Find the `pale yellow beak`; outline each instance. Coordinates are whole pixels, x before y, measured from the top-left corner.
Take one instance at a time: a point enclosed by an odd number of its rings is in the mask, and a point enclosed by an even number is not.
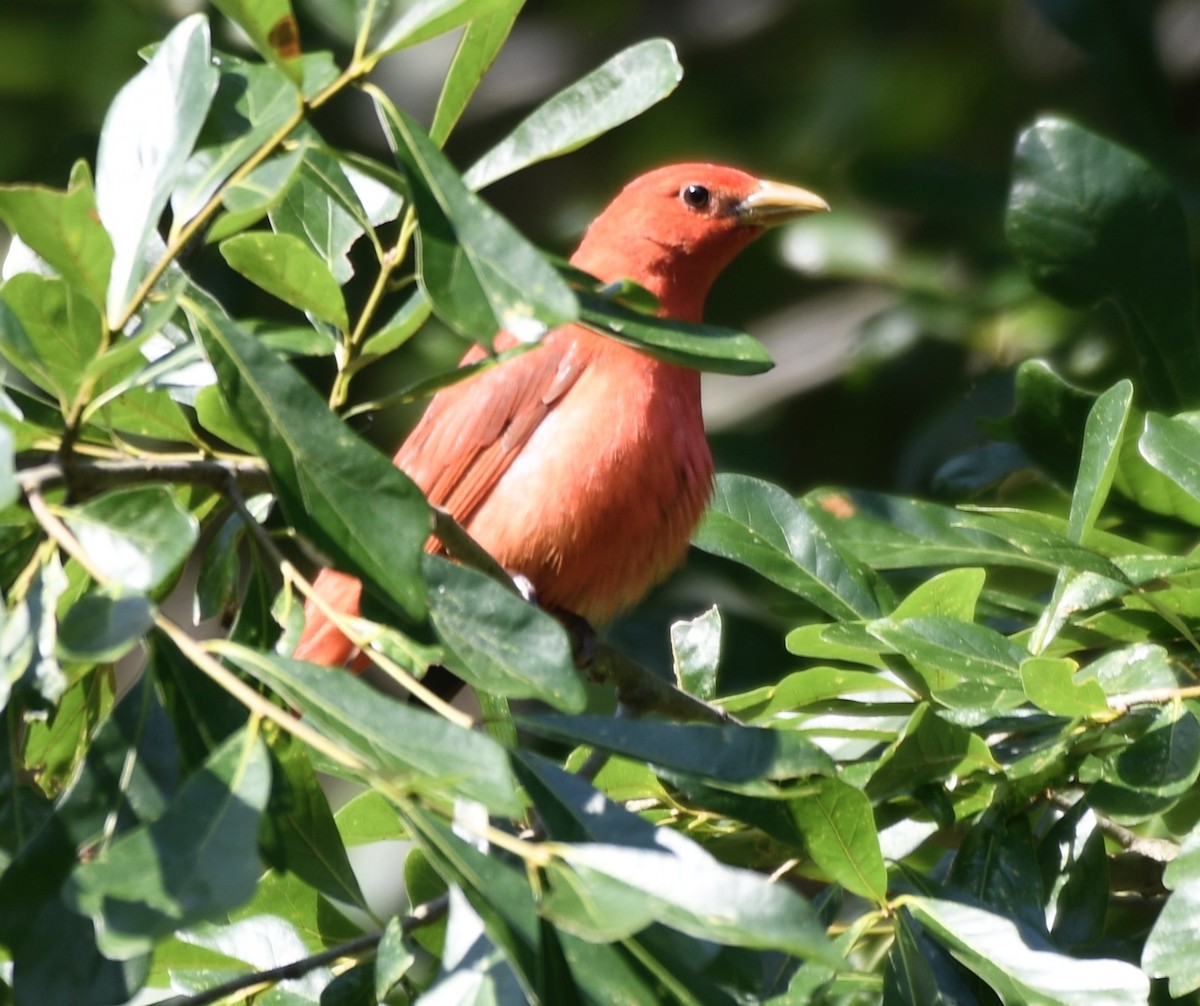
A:
[[[757,189],[742,200],[735,208],[740,222],[749,226],[769,227],[785,223],[805,214],[828,211],[830,207],[824,199],[812,192],[799,187],[763,179]]]

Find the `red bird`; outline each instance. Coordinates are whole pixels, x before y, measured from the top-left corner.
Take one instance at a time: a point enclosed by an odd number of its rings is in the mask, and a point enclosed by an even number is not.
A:
[[[680,564],[712,490],[713,465],[702,422],[699,372],[654,358],[577,324],[550,331],[538,348],[439,392],[393,459],[436,505],[446,508],[503,567],[529,579],[542,606],[568,610],[597,625],[628,608]],[[721,271],[767,227],[828,206],[820,197],[797,187],[762,180],[737,169],[707,164],[679,164],[648,172],[627,185],[589,227],[570,263],[605,282],[630,278],[657,296],[662,316],[699,323],[708,290]],[[297,658],[334,666],[354,656],[352,643],[309,601]],[[316,577],[315,588],[329,607],[347,614],[358,613],[362,585],[354,578],[327,568]],[[502,331],[495,340],[498,351],[516,344],[513,335]],[[462,361],[477,361],[484,353],[476,347]]]

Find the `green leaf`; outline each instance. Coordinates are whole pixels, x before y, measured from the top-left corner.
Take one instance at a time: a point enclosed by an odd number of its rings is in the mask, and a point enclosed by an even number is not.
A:
[[[887,877],[870,799],[862,791],[835,777],[816,778],[803,797],[788,802],[791,817],[803,836],[806,849],[818,867],[833,881],[849,891],[883,906],[887,904]]]
[[[171,196],[172,218],[172,235],[193,218],[235,169],[298,111],[300,98],[292,81],[273,67],[256,63],[248,63],[226,54],[216,54],[216,62],[220,76],[206,132],[200,147],[189,159]]]
[[[506,329],[523,338],[535,337],[549,329],[574,320],[579,310],[575,295],[537,249],[480,198],[466,188],[455,169],[418,125],[374,87],[368,87],[391,147],[405,169],[419,222],[419,279],[440,318],[473,339],[489,342],[499,329]]]
[[[86,162],[78,162],[73,171],[67,192],[31,185],[0,186],[0,214],[10,230],[59,273],[67,283],[85,295],[103,313],[113,257],[112,243],[97,214],[93,183]]]
[[[1169,411],[1200,404],[1200,342],[1197,338],[1191,257],[1185,218],[1171,186],[1138,156],[1070,121],[1044,117],[1019,138],[1005,231],[1019,262],[1038,286],[1067,303],[1088,307],[1102,300],[1113,300],[1127,323],[1148,393],[1157,405]]]
[[[1083,451],[1073,495],[1068,525],[1068,537],[1077,542],[1081,542],[1094,525],[1114,477],[1120,448],[1133,397],[1133,385],[1127,379],[1116,384],[1099,397],[1090,411],[1085,429]]]
[[[1128,1006],[1149,1001],[1149,980],[1137,967],[1120,960],[1096,957],[1076,959],[1056,951],[1044,938],[1015,921],[983,909],[944,900],[916,896],[904,898],[904,906],[969,969],[985,980],[1005,1002],[1041,1002],[1050,1006]]]
[[[883,756],[865,788],[871,798],[877,801],[887,799],[901,793],[909,793],[926,784],[954,778],[964,778],[978,772],[999,772],[1000,767],[983,739],[961,726],[945,721],[926,705],[922,705],[915,712],[894,746]]]
[[[774,366],[769,354],[757,340],[745,333],[716,326],[697,324],[640,313],[599,295],[578,291],[576,295],[581,306],[580,317],[587,326],[595,331],[609,335],[650,355],[668,362],[709,372],[739,375],[752,375],[766,372]]]
[[[1168,477],[1191,497],[1200,500],[1200,413],[1169,417],[1151,413],[1146,416],[1145,427],[1139,442],[1141,454],[1151,466]]]
[[[507,39],[524,0],[508,0],[503,5],[484,15],[473,18],[463,33],[444,81],[430,130],[430,139],[440,147],[444,144],[482,79]]]
[[[534,163],[570,152],[640,114],[672,93],[682,78],[683,72],[671,42],[660,38],[643,41],[627,48],[590,73],[550,98],[529,115],[503,140],[484,155],[464,176],[465,183],[472,189],[479,190]]]
[[[679,688],[704,701],[715,699],[718,666],[720,658],[722,624],[719,609],[714,605],[693,620],[674,622],[669,629],[676,682]]]
[[[1123,823],[1136,823],[1164,812],[1184,798],[1200,775],[1200,723],[1186,705],[1176,703],[1156,710],[1152,726],[1131,744],[1113,755],[1105,766],[1103,776],[1090,787],[1086,798],[1092,808]]]
[[[1110,709],[1103,688],[1094,680],[1076,681],[1077,664],[1072,660],[1064,658],[1034,657],[1023,661],[1020,668],[1022,686],[1029,700],[1042,709],[1055,715],[1071,717],[1086,717],[1110,714]]]
[[[272,744],[272,792],[266,821],[260,840],[265,857],[274,868],[288,873],[332,900],[367,911],[368,907],[354,872],[326,796],[304,746],[294,739],[283,735]]]
[[[382,33],[382,37],[372,40],[371,59],[376,61],[383,56],[402,48],[409,47],[449,31],[471,20],[486,16],[512,0],[417,0],[405,8],[399,17]]]
[[[222,652],[248,673],[278,692],[286,701],[303,713],[312,726],[366,763],[368,767],[408,786],[418,782],[435,793],[442,790],[482,803],[494,813],[516,817],[522,808],[505,752],[487,736],[464,729],[430,713],[411,708],[347,674],[331,674],[327,668],[271,654],[230,647]]]
[[[935,699],[950,708],[967,709],[991,709],[1014,708],[1024,700],[1018,668],[1025,655],[1021,647],[989,627],[939,615],[929,615],[900,620],[882,619],[870,624],[870,632],[905,657],[917,672]]]
[[[566,633],[552,617],[486,575],[435,556],[423,556],[423,570],[429,589],[430,618],[438,635],[448,649],[448,667],[477,689],[513,698],[537,698],[567,712],[578,712],[586,706],[586,694],[580,674],[576,671]]]
[[[891,617],[898,620],[921,615],[937,615],[968,622],[975,620],[976,606],[985,583],[986,574],[983,569],[969,567],[960,569],[948,570],[920,583],[892,610]]]
[[[730,945],[782,950],[837,966],[841,959],[827,940],[814,910],[794,891],[751,871],[725,866],[696,847],[688,855],[600,844],[559,845],[558,850],[586,897],[605,899],[608,903],[640,901],[642,910],[666,925],[696,937]]]
[[[1110,890],[1109,865],[1104,836],[1098,825],[1096,815],[1088,808],[1085,800],[1080,800],[1055,822],[1038,845],[1038,860],[1046,903],[1045,918],[1056,944],[1067,949],[1088,950],[1103,938]]]
[[[806,511],[784,489],[750,477],[724,474],[717,477],[713,499],[703,521],[693,535],[693,544],[707,552],[739,562],[807,600],[838,619],[872,618],[881,614],[868,570],[845,558]]]
[[[252,896],[260,870],[255,840],[270,788],[269,758],[262,741],[241,732],[228,740],[186,783],[157,820],[124,834],[75,870],[64,892],[69,904],[96,920],[98,944],[107,956],[121,960],[152,951],[157,940],[184,926],[232,909]]]
[[[279,206],[289,193],[292,185],[300,176],[307,150],[303,143],[296,148],[264,162],[237,183],[226,189],[221,199],[226,210],[207,228],[206,241],[218,242],[250,227]]]
[[[104,591],[91,591],[76,600],[61,618],[57,642],[61,660],[97,663],[115,662],[154,627],[154,609],[148,598],[141,594],[114,594]]]
[[[1185,839],[1176,858],[1167,866],[1162,881],[1172,891],[1158,916],[1143,948],[1141,965],[1152,978],[1168,978],[1170,996],[1181,998],[1200,988],[1200,957],[1196,954],[1193,936],[1200,914],[1200,828],[1195,828]]]
[[[906,910],[902,909],[895,917],[895,942],[889,954],[884,976],[883,1006],[978,1006],[978,1001],[968,988],[952,957],[927,935]]]
[[[110,107],[102,129],[97,157],[96,202],[99,214],[113,242],[113,260],[106,301],[107,323],[114,328],[121,320],[146,269],[146,254],[173,187],[181,175],[206,117],[218,83],[218,73],[211,63],[208,23],[203,16],[194,15],[181,21],[166,37],[144,69],[121,89]]]
[[[1044,910],[1045,896],[1041,886],[1041,874],[1035,854],[1033,836],[1028,819],[1022,815],[1010,815],[1001,804],[993,804],[967,832],[957,851],[946,882],[950,888],[967,893],[974,901],[1028,926],[1034,931],[1044,934],[1046,925]]]
[[[301,79],[302,69],[298,61],[300,50],[299,28],[289,0],[214,0],[214,6],[238,25],[246,34],[255,48],[267,61],[281,69],[296,81]]]
[[[421,553],[429,531],[427,505],[415,486],[387,459],[356,437],[333,415],[311,386],[285,362],[250,337],[208,296],[196,291],[183,304],[218,374],[223,395],[269,464],[288,521],[311,534],[321,548],[383,591],[387,597],[412,617],[421,617],[425,608],[424,588],[419,574]]]
[[[738,783],[762,779],[788,779],[832,772],[832,760],[806,739],[794,733],[736,726],[683,725],[615,719],[606,717],[545,715],[519,718],[518,725],[533,733],[569,744],[590,744],[642,761],[708,778]]]
[[[64,513],[64,520],[102,576],[135,592],[155,593],[169,585],[182,568],[198,538],[199,526],[196,519],[165,486],[143,486],[112,490]]]
[[[22,272],[0,287],[0,351],[14,367],[36,384],[57,396],[64,411],[74,398],[85,375],[99,354],[103,337],[103,321],[97,309],[63,280]]]
[[[17,500],[20,494],[20,488],[16,478],[14,444],[13,434],[7,427],[0,424],[0,510],[5,509]]]
[[[340,288],[323,261],[300,239],[291,235],[266,232],[253,232],[230,238],[221,244],[220,251],[230,266],[258,286],[287,303],[343,330],[349,329],[348,316]]]

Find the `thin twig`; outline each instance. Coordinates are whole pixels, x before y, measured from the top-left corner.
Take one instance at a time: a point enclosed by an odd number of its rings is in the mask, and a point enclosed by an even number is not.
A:
[[[1170,688],[1157,688],[1134,691],[1110,697],[1108,701],[1111,708],[1118,712],[1125,713],[1136,705],[1165,705],[1175,701],[1180,701],[1200,697],[1200,684]]]
[[[361,936],[311,956],[274,968],[239,976],[196,995],[169,1000],[170,1006],[208,1006],[237,993],[300,978],[311,972],[344,958],[356,958],[376,949],[384,934],[380,931]],[[417,907],[401,921],[401,931],[405,936],[418,928],[435,923],[447,915],[449,901],[447,895],[442,895]]]
[[[1179,847],[1176,843],[1163,839],[1146,838],[1119,824],[1093,811],[1099,831],[1111,838],[1128,851],[1160,863],[1169,863],[1179,854]],[[1074,808],[1076,801],[1064,794],[1055,793],[1050,795],[1050,802],[1066,811]]]

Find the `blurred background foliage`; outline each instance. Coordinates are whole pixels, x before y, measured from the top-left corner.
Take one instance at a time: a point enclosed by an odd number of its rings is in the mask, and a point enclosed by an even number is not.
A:
[[[976,451],[1011,407],[1013,368],[1029,355],[1045,356],[1072,381],[1099,389],[1135,369],[1115,310],[1069,311],[1035,292],[1011,260],[1002,232],[1014,139],[1041,112],[1065,114],[1141,153],[1172,179],[1192,220],[1200,207],[1200,0],[929,0],[920,4],[873,0],[532,0],[449,144],[450,156],[463,168],[509,130],[533,105],[635,40],[661,34],[677,44],[686,78],[670,100],[573,155],[531,168],[488,189],[487,196],[541,246],[565,255],[591,217],[626,179],[656,164],[685,159],[723,160],[819,190],[836,209],[759,244],[729,269],[710,298],[709,320],[746,328],[767,342],[779,366],[760,378],[707,378],[706,403],[718,469],[754,473],[798,493],[823,483],[960,499],[973,493],[1054,495],[1056,488],[1015,477],[1022,460],[1015,446]],[[63,185],[75,158],[93,159],[102,115],[114,91],[138,69],[134,51],[161,37],[180,16],[205,6],[192,0],[39,0],[0,6],[0,180]],[[690,616],[721,600],[730,644],[746,658],[725,662],[740,684],[779,675],[779,630],[761,624],[764,611],[792,615],[758,583],[753,616],[763,633],[737,621],[750,607],[710,574],[716,560],[695,555],[687,571],[616,631],[629,649],[664,649],[667,617]],[[385,61],[375,79],[414,115],[429,117],[456,39],[449,35]],[[298,0],[304,48],[347,53],[356,0]],[[353,94],[322,112],[316,123],[332,143],[387,155],[368,101]],[[396,368],[444,367],[463,349],[449,337],[417,340],[397,357]],[[391,451],[411,413],[378,418],[365,433]],[[355,386],[359,396],[380,395],[396,377],[380,366]],[[188,265],[224,300],[220,258]],[[217,48],[244,48],[214,11]],[[233,314],[267,313],[278,308],[231,302]]]

